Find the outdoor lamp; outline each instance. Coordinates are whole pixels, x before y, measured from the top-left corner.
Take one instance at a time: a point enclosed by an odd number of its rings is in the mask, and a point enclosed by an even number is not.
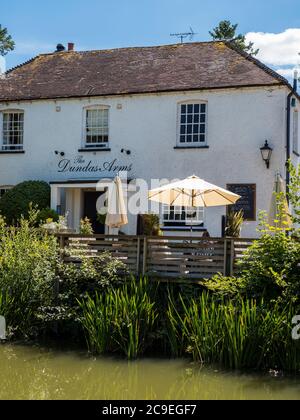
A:
[[[266,164],[266,165],[269,170],[270,161],[273,149],[269,146],[268,142],[266,139],[264,146],[260,148],[261,152],[262,158]]]

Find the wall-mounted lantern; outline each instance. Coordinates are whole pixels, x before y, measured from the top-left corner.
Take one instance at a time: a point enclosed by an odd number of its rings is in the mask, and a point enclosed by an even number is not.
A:
[[[266,164],[266,165],[269,170],[271,156],[273,151],[273,150],[269,145],[267,140],[266,139],[264,146],[260,148],[261,153],[262,157],[262,158]]]

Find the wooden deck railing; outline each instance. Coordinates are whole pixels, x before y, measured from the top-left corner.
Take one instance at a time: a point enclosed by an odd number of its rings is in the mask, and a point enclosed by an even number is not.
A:
[[[157,278],[194,280],[205,278],[209,278],[218,273],[225,275],[233,275],[236,271],[236,261],[242,257],[244,252],[252,243],[253,239],[215,238],[169,236],[155,237],[115,235],[96,235],[86,236],[75,234],[59,234],[58,237],[61,248],[68,249],[65,258],[65,262],[78,262],[82,254],[92,257],[99,253],[107,251],[127,265],[132,273],[152,276]]]

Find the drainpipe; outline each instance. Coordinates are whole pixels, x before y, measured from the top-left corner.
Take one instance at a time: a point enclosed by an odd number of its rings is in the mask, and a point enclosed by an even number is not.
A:
[[[297,81],[298,75],[296,70],[294,73],[293,90],[288,94],[287,99],[287,117],[286,138],[286,189],[286,193],[288,194],[289,192],[290,178],[290,173],[287,164],[291,156],[290,137],[291,114],[291,99],[293,95],[297,92]],[[288,196],[287,195],[288,202],[289,202]]]

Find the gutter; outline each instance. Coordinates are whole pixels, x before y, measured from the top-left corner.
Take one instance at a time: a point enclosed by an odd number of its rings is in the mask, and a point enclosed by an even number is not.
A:
[[[288,161],[290,160],[291,154],[291,147],[290,143],[291,133],[291,100],[292,96],[296,94],[297,96],[297,79],[298,75],[296,70],[294,76],[293,88],[290,92],[287,97],[287,106],[286,110],[287,114],[286,123],[287,124],[286,129],[286,187],[287,199],[289,203],[288,193],[289,193],[290,178],[290,174],[288,166]]]

